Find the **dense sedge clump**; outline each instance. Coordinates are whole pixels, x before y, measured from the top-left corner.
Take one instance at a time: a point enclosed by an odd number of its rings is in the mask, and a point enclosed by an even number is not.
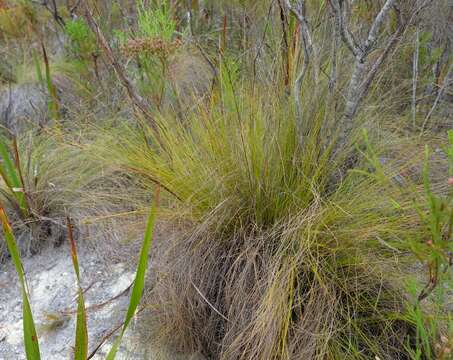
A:
[[[306,116],[314,120],[303,149],[299,146],[295,132],[294,117],[281,99],[256,97],[250,94],[235,97],[225,89],[211,105],[181,119],[157,118],[158,134],[147,128],[121,127],[120,136],[110,134],[102,147],[113,151],[116,164],[149,184],[159,183],[168,192],[171,215],[183,224],[181,233],[172,240],[161,267],[153,294],[160,310],[158,316],[162,332],[177,346],[186,350],[199,350],[216,359],[334,359],[407,358],[414,332],[413,325],[405,319],[404,307],[406,300],[400,283],[404,272],[405,252],[413,241],[420,241],[423,232],[412,202],[420,196],[421,187],[414,184],[409,197],[393,177],[410,163],[410,158],[396,168],[374,169],[351,147],[332,153],[329,141],[319,135],[321,124],[327,115],[321,97],[307,99]],[[339,164],[352,155],[359,159],[358,168],[345,174],[338,171]]]
[[[79,147],[57,141],[53,136],[28,132],[11,142],[4,138],[0,139],[3,163],[1,167],[0,202],[6,209],[11,220],[19,248],[26,254],[35,253],[41,248],[44,242],[59,244],[66,239],[66,230],[65,221],[67,213],[82,203],[81,194],[88,196],[90,187],[100,176],[98,167],[85,154],[81,152]],[[3,240],[0,245],[0,262],[7,255]]]

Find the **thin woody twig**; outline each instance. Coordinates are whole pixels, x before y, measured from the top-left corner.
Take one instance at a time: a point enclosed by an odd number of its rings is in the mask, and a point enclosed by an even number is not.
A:
[[[415,50],[413,56],[413,67],[412,90],[412,117],[413,127],[415,128],[416,123],[417,107],[417,92],[418,70],[419,57],[420,43],[420,32],[418,27],[417,26],[415,37]]]
[[[368,37],[364,45],[364,53],[367,54],[372,50],[377,40],[378,35],[384,21],[387,17],[389,12],[396,2],[396,0],[387,0],[376,17],[374,21],[368,34]]]
[[[133,281],[132,283],[119,293],[111,298],[110,298],[103,302],[89,306],[85,309],[87,312],[100,309],[101,308],[107,305],[116,300],[125,294],[130,290],[133,285]],[[77,309],[67,309],[59,311],[59,313],[66,315],[74,314],[77,313]],[[94,286],[94,281],[90,286],[83,290],[84,294],[93,284]]]
[[[442,86],[438,92],[438,93],[432,107],[426,116],[423,122],[423,123],[421,131],[422,134],[428,122],[435,110],[438,104],[442,98],[445,91],[451,84],[452,83],[453,85],[453,79],[449,79],[452,73],[453,68],[453,64],[451,64],[443,82]]]
[[[313,43],[308,22],[305,13],[305,0],[299,0],[297,7],[291,4],[291,0],[285,0],[287,9],[296,17],[300,25],[300,29],[301,41],[304,53],[304,59],[302,68],[294,83],[294,99],[296,107],[296,123],[298,132],[299,142],[302,147],[304,143],[305,134],[307,125],[304,122],[302,112],[303,112],[302,108],[301,97],[303,81],[305,77],[311,60],[311,56],[313,52]]]
[[[433,0],[424,0],[421,4],[414,2],[408,17],[405,20],[402,16],[396,0],[386,0],[384,4],[374,19],[368,32],[363,40],[358,41],[347,27],[347,22],[344,15],[344,1],[340,0],[328,0],[334,14],[337,28],[343,41],[355,58],[352,74],[346,91],[345,110],[338,126],[340,133],[336,148],[341,148],[345,146],[353,129],[353,121],[361,104],[368,93],[371,85],[382,65],[389,56],[400,40],[402,36],[408,28],[415,20],[418,13],[429,4]],[[381,31],[385,22],[389,17],[392,10],[396,13],[397,27],[390,36],[386,37],[379,46],[382,50],[376,60],[371,61],[369,55],[377,49]]]
[[[99,45],[111,66],[113,67],[120,81],[125,88],[134,106],[140,110],[150,122],[150,124],[154,131],[158,132],[158,127],[154,118],[150,113],[148,105],[145,101],[136,91],[132,83],[127,76],[124,68],[116,58],[112,50],[95,20],[92,15],[85,1],[85,17],[89,26],[96,36]]]
[[[340,33],[342,39],[349,49],[354,56],[357,56],[360,50],[359,46],[358,46],[357,42],[352,34],[349,30],[346,23],[340,3],[336,0],[329,0],[330,5],[334,12],[338,29]]]

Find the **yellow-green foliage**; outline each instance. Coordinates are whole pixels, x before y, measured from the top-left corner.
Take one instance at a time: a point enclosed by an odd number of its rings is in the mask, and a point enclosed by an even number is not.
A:
[[[99,175],[98,169],[94,163],[89,163],[88,159],[78,147],[62,143],[48,135],[37,136],[30,133],[24,135],[18,139],[20,155],[22,160],[24,183],[37,213],[62,212],[66,209],[70,209],[81,192]]]
[[[129,58],[126,73],[146,101],[155,100],[144,121],[116,120],[90,134],[85,125],[114,104],[114,112],[127,110],[116,84],[108,82],[102,61],[92,84],[81,80],[97,62],[96,37],[82,19],[68,21],[65,29],[70,38],[72,53],[80,61],[62,61],[61,70],[86,88],[89,115],[73,144],[59,132],[56,136],[30,135],[19,138],[22,180],[13,186],[23,188],[19,196],[4,184],[0,199],[17,210],[25,198],[29,211],[21,216],[39,221],[59,216],[69,209],[97,211],[107,198],[120,208],[126,197],[146,203],[156,185],[164,191],[163,212],[178,224],[179,233],[167,239],[161,261],[161,274],[152,292],[162,333],[184,350],[201,351],[208,357],[221,360],[364,359],[430,359],[441,352],[432,349],[438,329],[427,331],[419,298],[432,290],[416,283],[411,290],[418,300],[411,304],[404,285],[417,260],[430,269],[429,287],[434,273],[449,268],[452,227],[451,197],[444,199],[445,188],[429,178],[428,165],[422,172],[420,144],[409,135],[403,141],[395,130],[390,137],[386,122],[399,122],[407,99],[400,89],[411,90],[413,45],[402,43],[404,61],[392,55],[392,64],[371,87],[371,93],[352,127],[349,143],[341,148],[334,147],[343,108],[344,85],[350,82],[351,55],[333,36],[328,1],[306,1],[314,45],[310,66],[303,83],[301,99],[294,99],[292,85],[302,66],[303,51],[298,23],[284,8],[284,2],[246,0],[173,2],[156,0],[148,3],[138,0],[136,32],[127,25],[109,35],[106,30],[124,10],[115,5],[109,20],[108,10],[93,11],[112,46],[119,39],[120,48]],[[176,90],[179,102],[191,105],[178,113],[163,104],[168,75],[176,83],[184,65],[200,81],[196,68],[184,51],[176,55],[187,62],[177,67],[168,56],[155,56],[160,45],[180,45],[188,38],[216,76],[203,93]],[[157,202],[155,196],[125,325],[108,358],[113,358],[127,325],[136,311],[142,291]],[[352,4],[348,24],[355,35],[368,27],[384,1],[363,1]],[[429,53],[420,52],[420,68],[430,69],[440,60],[439,48]],[[300,100],[302,116],[297,120],[292,106]],[[399,107],[398,118],[388,111],[387,102]],[[428,48],[432,38],[422,33],[421,46]],[[137,211],[120,209],[112,218]],[[189,7],[193,12],[190,27],[185,14]],[[376,48],[369,56],[377,60],[382,50]],[[396,26],[396,14],[385,29],[390,30]],[[86,358],[86,334],[80,358]],[[440,77],[444,76],[445,64],[440,67]],[[390,90],[399,97],[383,94]],[[69,116],[76,112],[67,105]],[[296,133],[299,127],[308,133]]]
[[[300,157],[295,141],[293,117],[275,103],[264,105],[264,99],[251,96],[238,97],[239,107],[236,113],[234,100],[225,96],[221,101],[231,108],[226,113],[222,113],[222,105],[214,105],[208,110],[191,115],[183,121],[173,117],[161,117],[157,119],[161,131],[160,135],[150,134],[153,144],[153,151],[149,151],[148,145],[142,141],[143,137],[132,128],[120,129],[122,141],[114,146],[118,150],[119,160],[126,168],[137,169],[142,175],[156,178],[180,199],[192,207],[193,216],[198,219],[216,208],[223,202],[225,208],[230,208],[243,221],[265,226],[271,224],[288,215],[289,212],[304,208],[312,199],[312,194],[306,188],[322,189],[329,173],[334,170],[327,162],[327,155],[320,155],[320,148],[314,139],[317,135],[314,128],[312,147],[304,157]],[[285,117],[289,119],[279,126],[274,122]],[[174,149],[169,154],[168,149]]]
[[[92,57],[96,55],[97,51],[97,47],[95,39],[95,36],[83,19],[77,19],[68,21],[65,25],[65,31],[68,36],[71,43],[71,49],[74,54],[84,60],[92,60]]]
[[[36,14],[34,10],[30,5],[23,3],[17,5],[9,7],[0,7],[0,35],[4,38],[19,38],[29,36],[32,34],[33,27],[36,21]]]
[[[392,178],[400,169],[382,169],[370,144],[363,170],[352,171],[339,180],[338,163],[355,152],[346,149],[334,156],[329,150],[330,142],[320,135],[320,128],[326,113],[322,95],[305,97],[305,119],[310,119],[312,125],[304,149],[299,148],[295,132],[294,117],[282,99],[261,89],[259,97],[241,87],[241,82],[232,79],[231,86],[221,84],[222,90],[214,96],[211,104],[180,120],[169,115],[157,117],[158,134],[146,126],[135,127],[128,125],[109,131],[96,149],[106,161],[112,161],[126,173],[135,175],[150,188],[157,182],[176,200],[168,202],[174,217],[192,224],[186,235],[177,239],[168,256],[169,274],[156,290],[165,310],[164,326],[176,343],[194,346],[198,341],[193,334],[203,333],[212,342],[204,350],[219,359],[290,359],[298,357],[310,359],[344,359],[397,358],[406,354],[405,346],[412,327],[404,318],[404,297],[401,285],[406,253],[414,242],[420,242],[425,233],[412,201],[422,197],[422,186],[414,185],[409,196]],[[207,309],[194,312],[200,306],[199,290],[223,317]],[[190,334],[182,329],[180,321],[190,321]],[[224,330],[220,336],[213,335],[220,326]],[[195,282],[198,289],[195,293],[191,281]],[[307,338],[306,333],[319,335]],[[372,165],[374,172],[365,171]]]

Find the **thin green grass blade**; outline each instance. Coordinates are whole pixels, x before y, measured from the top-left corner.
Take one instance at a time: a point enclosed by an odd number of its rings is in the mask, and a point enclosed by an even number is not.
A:
[[[78,261],[77,250],[73,234],[71,221],[67,216],[68,239],[69,238],[71,249],[71,255],[74,269],[76,276],[78,288],[78,302],[76,324],[75,344],[74,355],[74,360],[86,360],[88,356],[88,331],[87,326],[86,311],[83,293],[80,283],[80,271]]]
[[[76,331],[76,335],[74,355],[74,360],[86,360],[88,355],[88,333],[86,315],[85,305],[84,301],[83,292],[79,286],[78,295],[78,306],[77,310]]]
[[[35,49],[32,49],[32,55],[36,73],[39,83],[43,85],[44,81],[43,75],[41,69],[40,61],[38,60],[38,56]]]
[[[0,175],[1,177],[4,181],[7,186],[11,189],[11,187],[12,187],[8,176],[6,170],[4,166],[3,165],[5,164],[0,163]]]
[[[17,274],[18,274],[22,292],[23,314],[23,327],[24,343],[27,360],[40,360],[40,355],[38,339],[30,305],[27,290],[24,270],[21,262],[20,255],[10,224],[4,209],[0,206],[0,220],[2,224],[7,246],[13,260]]]
[[[54,119],[59,119],[59,107],[58,98],[55,86],[53,84],[50,70],[50,66],[46,50],[44,45],[41,41],[42,53],[43,51],[43,57],[45,68],[45,72],[47,88],[50,96],[49,105],[49,110]]]
[[[448,156],[449,160],[449,176],[453,177],[453,130],[452,130],[448,131],[449,146],[447,148],[446,152]]]
[[[8,148],[3,138],[0,138],[0,156],[3,161],[1,174],[4,179],[5,183],[11,188],[18,188],[21,186],[18,174],[17,175],[16,169],[10,155],[10,151],[9,153]]]
[[[20,157],[19,152],[17,141],[15,137],[13,139],[13,148],[14,154],[15,168],[17,175],[19,179],[20,187],[17,189],[12,189],[18,201],[20,209],[25,217],[29,217],[29,209],[26,196],[26,191],[24,179],[22,174]]]
[[[149,250],[152,244],[153,234],[157,212],[159,205],[159,199],[160,187],[157,186],[152,207],[148,217],[146,229],[144,238],[137,267],[136,274],[130,300],[128,309],[124,323],[120,334],[116,340],[106,358],[106,360],[114,360],[124,334],[137,309],[141,299],[144,286],[146,272],[148,264],[148,258]]]
[[[3,138],[0,138],[0,156],[3,162],[0,166],[0,175],[3,179],[10,190],[12,194],[16,199],[22,212],[26,215],[28,214],[28,207],[25,195],[25,191],[24,186],[18,173],[19,167],[12,161],[11,154],[5,141]],[[15,149],[18,157],[17,146],[15,143],[16,148]]]
[[[34,321],[31,308],[26,290],[22,287],[23,309],[23,331],[26,354],[28,360],[40,360],[40,353],[38,339]]]

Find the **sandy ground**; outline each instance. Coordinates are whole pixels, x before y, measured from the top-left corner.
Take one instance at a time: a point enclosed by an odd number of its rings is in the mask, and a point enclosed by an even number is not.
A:
[[[72,347],[74,343],[76,296],[75,278],[68,246],[64,244],[58,248],[47,248],[37,255],[23,260],[30,288],[32,309],[37,327],[42,359],[49,360],[72,359]],[[79,251],[79,261],[81,268],[82,286],[85,290],[86,307],[94,306],[88,313],[88,322],[90,349],[94,349],[101,339],[123,320],[128,304],[129,294],[127,290],[134,278],[134,273],[123,263],[108,265],[102,260],[97,252],[88,250]],[[16,274],[11,263],[0,264],[0,360],[16,360],[25,359],[22,336],[22,304]],[[143,341],[143,323],[139,319],[132,323],[127,332],[116,359],[184,360],[201,359],[198,355],[184,356],[175,354],[168,349],[158,347]],[[103,359],[111,344],[109,340],[98,352],[93,359]]]

